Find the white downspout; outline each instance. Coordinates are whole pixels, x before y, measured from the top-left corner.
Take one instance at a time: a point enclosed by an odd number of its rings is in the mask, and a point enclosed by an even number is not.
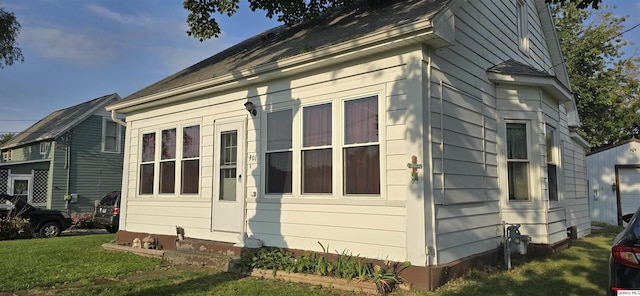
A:
[[[125,127],[126,127],[126,123],[123,121],[117,118],[115,110],[111,110],[111,119],[115,122]]]

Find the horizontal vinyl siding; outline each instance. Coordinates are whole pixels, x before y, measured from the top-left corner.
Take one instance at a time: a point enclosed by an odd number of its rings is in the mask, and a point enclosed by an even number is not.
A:
[[[333,250],[344,250],[367,257],[402,261],[406,260],[407,227],[405,203],[409,176],[406,143],[410,132],[405,124],[407,109],[412,103],[405,90],[406,80],[404,76],[408,68],[404,61],[407,56],[416,53],[411,49],[401,49],[396,52],[367,57],[362,60],[343,64],[340,68],[330,69],[289,80],[279,80],[241,90],[235,90],[141,113],[128,115],[131,135],[128,153],[127,188],[126,231],[152,231],[165,234],[174,234],[176,225],[184,227],[187,236],[204,239],[221,239],[223,234],[211,231],[212,196],[215,199],[213,168],[219,156],[213,155],[217,140],[213,138],[216,120],[243,117],[247,118],[245,169],[247,203],[245,225],[248,233],[263,241],[265,245],[297,249],[321,251],[319,243]],[[264,156],[261,140],[265,137],[263,123],[268,111],[293,108],[295,122],[302,111],[301,106],[332,101],[335,110],[342,110],[342,99],[358,98],[379,92],[380,115],[381,196],[360,197],[356,196],[343,196],[341,185],[333,195],[321,196],[297,195],[294,181],[294,193],[278,197],[262,197]],[[201,156],[200,191],[197,196],[138,196],[138,182],[141,134],[193,121],[201,123]],[[253,102],[258,111],[256,116],[248,116],[243,104],[248,100]],[[299,155],[294,154],[294,179],[300,177]],[[334,129],[342,127],[342,114],[333,113]],[[300,136],[299,126],[294,129],[294,148]],[[223,238],[229,241],[237,241],[237,233]],[[257,155],[257,161],[248,161],[248,155]],[[340,144],[334,143],[334,149],[340,149]],[[343,151],[334,151],[334,157]]]

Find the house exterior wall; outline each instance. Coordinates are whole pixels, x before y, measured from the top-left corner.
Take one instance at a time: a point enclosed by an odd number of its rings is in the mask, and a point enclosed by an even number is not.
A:
[[[422,143],[421,125],[407,128],[407,120],[421,120],[420,109],[406,93],[412,91],[422,92],[422,46],[415,46],[364,58],[357,61],[289,79],[274,81],[249,88],[230,92],[127,116],[129,136],[125,167],[126,215],[120,223],[126,231],[175,234],[175,225],[183,226],[187,236],[204,239],[237,241],[237,234],[231,235],[211,231],[212,198],[214,190],[213,169],[218,157],[213,155],[215,122],[222,119],[233,117],[247,118],[247,113],[242,106],[247,99],[259,106],[257,116],[248,119],[246,156],[257,155],[257,160],[246,165],[246,227],[248,234],[264,241],[265,245],[298,249],[323,251],[319,243],[332,249],[352,251],[365,257],[403,261],[408,259],[407,240],[407,196],[412,196],[422,185],[408,186],[410,179],[407,163],[411,161],[411,155],[421,155],[420,151],[411,151],[407,142]],[[264,194],[264,148],[266,113],[293,107],[294,117],[294,146],[299,146],[300,120],[301,107],[328,102],[333,103],[334,133],[341,133],[341,105],[343,100],[378,94],[381,165],[381,191],[379,195],[355,197],[343,195],[341,183],[336,184],[331,195],[307,195],[300,193],[299,163],[294,161],[293,193],[278,196]],[[141,134],[150,130],[187,124],[201,124],[201,186],[198,196],[177,195],[173,196],[138,196],[138,174]],[[334,145],[334,157],[339,159],[340,146]],[[407,119],[408,108],[420,114]],[[424,241],[415,248],[420,250],[424,262]],[[333,166],[339,168],[343,165],[334,159]],[[339,134],[335,134],[334,141],[339,141]],[[418,232],[424,234],[424,225]],[[414,198],[412,202],[425,202]]]
[[[616,184],[615,165],[640,165],[640,143],[636,141],[630,141],[630,142],[588,155],[586,158],[589,187],[588,191],[590,204],[591,220],[601,222],[617,225],[618,221],[617,202],[616,192],[612,190],[612,184]]]
[[[110,153],[101,151],[103,122],[103,115],[92,115],[72,129],[70,136],[71,151],[70,156],[69,175],[69,183],[67,183],[67,170],[65,166],[66,154],[66,144],[60,145],[56,152],[56,157],[54,163],[56,172],[54,176],[55,189],[51,208],[62,209],[68,208],[70,212],[89,212],[93,211],[95,201],[100,199],[105,193],[120,189],[122,182],[122,153]],[[77,202],[67,204],[63,197],[67,194],[78,194]],[[125,137],[123,132],[120,137]],[[121,140],[122,146],[125,140]]]

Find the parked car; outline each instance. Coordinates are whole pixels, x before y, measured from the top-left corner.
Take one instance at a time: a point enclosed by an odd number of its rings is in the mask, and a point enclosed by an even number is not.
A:
[[[627,214],[621,218],[629,224],[614,238],[609,261],[609,295],[624,295],[618,291],[631,290],[640,290],[640,208],[638,208],[634,214]],[[626,295],[637,295],[635,294],[623,294]]]
[[[117,232],[119,228],[120,205],[121,195],[119,191],[113,191],[104,195],[95,207],[94,212],[94,222],[97,228],[104,228],[111,233]]]
[[[29,204],[24,197],[13,196],[5,194],[0,194],[0,200],[8,201],[9,207],[6,209],[0,209],[0,218],[5,218],[9,216],[17,217],[29,220],[29,223],[37,236],[45,238],[59,236],[61,232],[70,227],[72,223],[72,219],[68,213],[59,211],[36,208]]]

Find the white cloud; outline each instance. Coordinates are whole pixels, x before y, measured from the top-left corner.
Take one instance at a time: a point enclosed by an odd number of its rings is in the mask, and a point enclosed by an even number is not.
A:
[[[199,44],[189,47],[170,47],[166,46],[162,47],[158,47],[152,50],[159,58],[161,62],[170,73],[175,73],[205,59],[230,46],[228,42],[218,39],[215,44]]]
[[[89,4],[84,6],[94,13],[106,19],[115,21],[119,23],[128,24],[133,24],[143,26],[150,26],[155,23],[154,19],[148,16],[142,15],[128,15],[116,12],[105,7],[98,5],[93,4]]]
[[[107,38],[98,34],[93,34],[88,31],[78,31],[74,32],[65,30],[60,28],[34,27],[27,27],[22,29],[21,36],[21,43],[28,47],[49,58],[55,59],[59,59],[77,64],[86,65],[97,65],[102,64],[112,59],[117,56],[116,46],[111,38]]]

